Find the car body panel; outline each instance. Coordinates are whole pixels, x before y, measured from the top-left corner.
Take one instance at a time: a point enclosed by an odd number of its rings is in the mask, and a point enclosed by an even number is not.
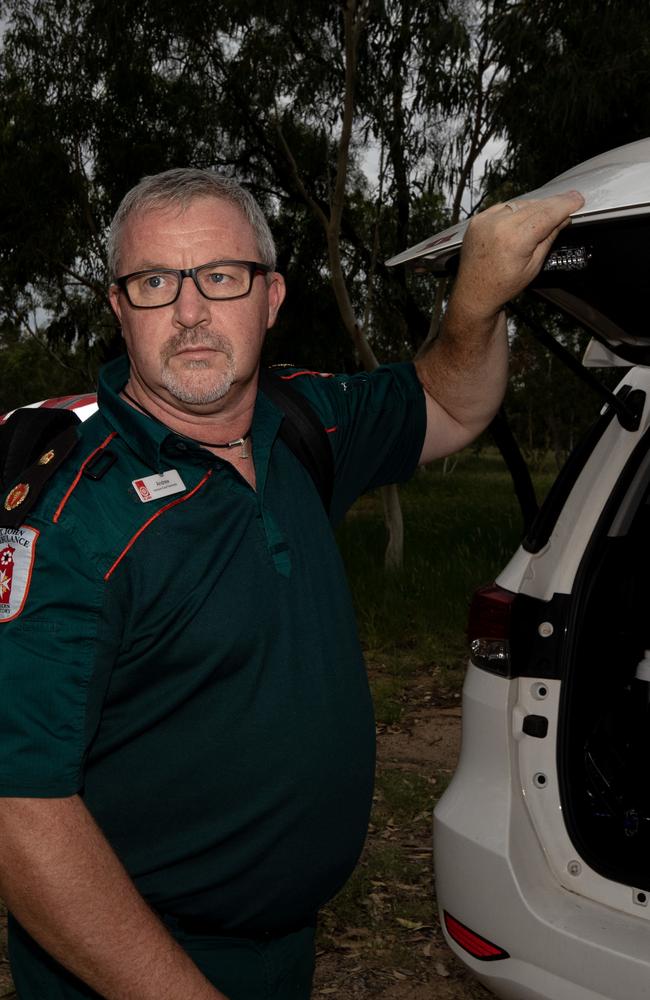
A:
[[[475,959],[444,933],[451,948],[486,986],[505,1000],[637,1000],[650,996],[650,895],[643,886],[633,887],[604,878],[581,858],[571,840],[564,821],[557,769],[557,741],[561,681],[540,677],[502,678],[470,664],[463,689],[463,734],[459,766],[434,815],[434,858],[438,905],[462,923],[509,953],[510,958],[488,963]],[[608,500],[633,453],[650,426],[650,370],[639,368],[628,371],[623,382],[648,393],[638,431],[626,431],[616,418],[610,422],[568,496],[547,543],[537,554],[520,549],[496,580],[499,587],[537,599],[542,634],[553,634],[554,622],[549,601],[557,594],[570,595],[586,550]],[[548,734],[542,739],[525,734],[522,721],[532,714],[548,719]],[[627,491],[634,492],[636,478],[648,474],[649,456]],[[616,531],[616,517],[609,531]]]
[[[650,958],[647,907],[637,907],[634,912],[621,912],[564,888],[537,833],[525,798],[531,792],[527,762],[520,771],[518,745],[535,737],[514,738],[507,720],[526,707],[519,702],[519,680],[509,682],[470,665],[463,690],[463,738],[459,765],[453,780],[436,808],[434,818],[434,848],[438,907],[509,952],[510,958],[488,963],[475,959],[444,934],[453,951],[489,989],[507,1000],[639,1000],[650,997]],[[536,789],[544,796],[553,786]],[[525,682],[532,690],[536,680],[527,678]],[[573,851],[567,863],[576,859]]]
[[[521,547],[498,576],[496,582],[505,589],[549,601],[555,593],[570,594],[583,554],[604,507],[627,462],[650,424],[650,369],[643,367],[630,369],[620,384],[643,390],[647,394],[643,414],[638,431],[625,431],[616,419],[611,422],[594,450],[592,457],[581,473],[555,525],[548,542],[538,553],[528,553]]]
[[[599,155],[562,173],[541,187],[508,200],[517,201],[549,197],[575,188],[585,196],[585,205],[572,215],[572,225],[648,214],[650,207],[650,138],[637,141]],[[449,259],[457,254],[462,244],[469,220],[465,220],[434,235],[388,260],[388,266],[417,261],[426,262],[437,270],[444,270]]]
[[[599,855],[600,845],[621,844],[625,856],[629,828],[620,826],[620,841],[585,837],[578,803],[585,801],[584,784],[570,784],[587,756],[592,761],[593,739],[602,721],[633,702],[617,697],[639,683],[635,644],[645,633],[645,534],[631,531],[635,523],[646,527],[650,479],[650,325],[648,318],[646,263],[650,232],[650,138],[595,157],[515,200],[540,197],[575,188],[585,193],[586,203],[558,238],[532,291],[595,332],[585,358],[588,365],[633,365],[620,383],[642,410],[637,426],[607,403],[581,451],[571,457],[535,528],[495,580],[511,597],[512,621],[502,638],[511,658],[498,674],[476,660],[469,665],[463,692],[463,737],[458,769],[436,808],[434,818],[434,862],[439,910],[509,954],[506,958],[482,962],[451,937],[441,918],[446,940],[457,955],[488,988],[505,1000],[650,1000],[650,885],[632,885],[634,877],[646,881],[647,865],[619,866],[612,854]],[[467,222],[436,235],[393,259],[444,274],[454,270]],[[611,551],[625,554],[621,575],[629,590],[597,568]],[[650,745],[636,743],[629,712],[616,716],[631,747]],[[617,817],[595,797],[593,811],[596,825]],[[576,250],[589,267],[561,266]],[[644,756],[636,756],[641,788],[645,789]],[[600,586],[605,600],[589,605],[589,595]],[[636,578],[627,568],[632,561],[641,584],[635,592]],[[590,606],[599,612],[595,618],[585,617]]]

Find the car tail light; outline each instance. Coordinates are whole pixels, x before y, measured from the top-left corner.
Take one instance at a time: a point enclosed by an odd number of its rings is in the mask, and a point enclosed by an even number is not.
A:
[[[481,668],[505,676],[510,676],[510,636],[512,607],[517,595],[494,584],[480,588],[475,592],[470,611],[468,628],[471,662]]]
[[[468,952],[475,958],[484,961],[492,961],[510,958],[508,953],[485,938],[477,934],[458,921],[447,912],[443,910],[444,923],[449,936],[461,947]]]

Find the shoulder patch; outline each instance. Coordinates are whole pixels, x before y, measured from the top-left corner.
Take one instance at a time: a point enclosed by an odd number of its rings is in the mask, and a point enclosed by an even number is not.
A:
[[[18,458],[28,453],[28,443],[32,448],[35,440],[40,446],[31,458],[31,464],[27,467],[23,464],[18,472],[19,482],[12,476],[14,485],[4,497],[0,506],[0,528],[16,528],[22,523],[29,512],[35,505],[47,483],[78,443],[76,427],[80,422],[70,411],[32,410],[27,409],[15,411],[3,427],[5,436],[0,443],[0,454],[6,459],[7,453],[12,452],[14,467]],[[45,419],[35,424],[32,419],[36,413],[42,418],[54,414],[59,418],[65,415],[66,428],[50,441],[53,421]],[[7,472],[6,468],[0,471],[0,483],[5,479]],[[39,440],[38,433],[45,436],[46,443]],[[60,426],[61,420],[57,419],[56,424]]]
[[[24,525],[20,527],[0,527],[0,623],[10,621],[18,616],[23,609],[29,589],[34,560],[36,543],[39,536],[39,530]]]

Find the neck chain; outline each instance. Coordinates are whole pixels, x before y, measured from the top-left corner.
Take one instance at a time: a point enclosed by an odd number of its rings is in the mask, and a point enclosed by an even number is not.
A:
[[[250,438],[251,428],[249,427],[248,431],[240,438],[227,442],[222,443],[206,442],[180,434],[179,436],[200,445],[211,448],[224,449],[231,449],[235,447],[241,446],[241,452],[239,456],[242,460],[250,458],[250,452],[247,448],[247,442]],[[122,395],[151,419],[162,426],[168,426],[154,415],[124,389],[122,389]]]

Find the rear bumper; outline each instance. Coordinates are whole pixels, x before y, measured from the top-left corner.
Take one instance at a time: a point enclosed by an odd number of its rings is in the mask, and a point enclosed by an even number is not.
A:
[[[510,725],[516,681],[510,682],[470,666],[463,696],[463,741],[458,771],[437,807],[434,820],[434,851],[438,905],[464,924],[508,952],[511,958],[489,962],[479,961],[448,939],[451,948],[481,981],[498,996],[512,1000],[639,1000],[650,997],[650,922],[622,913],[562,888],[550,868],[529,817],[518,782]]]

